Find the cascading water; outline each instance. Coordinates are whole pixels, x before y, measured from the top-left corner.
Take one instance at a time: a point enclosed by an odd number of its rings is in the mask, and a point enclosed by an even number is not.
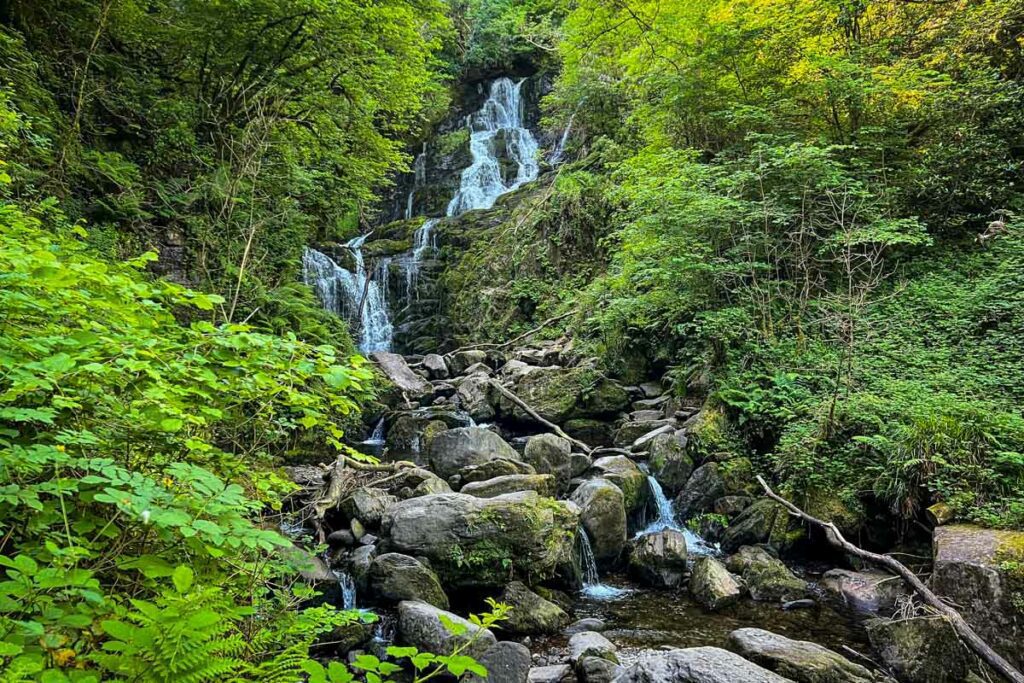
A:
[[[334,570],[334,573],[337,578],[342,598],[342,609],[347,610],[351,610],[356,608],[356,588],[354,580],[352,576],[346,572],[339,570]]]
[[[406,301],[411,301],[415,294],[420,267],[427,253],[437,251],[436,238],[433,232],[434,227],[438,224],[440,219],[430,218],[425,221],[422,226],[414,232],[412,250],[404,256],[401,261],[406,280]]]
[[[653,499],[656,505],[657,518],[636,534],[635,538],[665,530],[673,530],[678,531],[684,535],[688,553],[694,555],[716,555],[719,551],[717,547],[709,544],[694,532],[678,523],[672,504],[665,495],[661,486],[654,476],[648,474],[647,479]]]
[[[369,445],[383,445],[385,441],[385,434],[384,430],[385,426],[385,419],[381,418],[377,423],[370,437],[361,443]]]
[[[554,150],[549,158],[549,163],[553,165],[561,164],[564,159],[565,150],[573,125],[577,112],[573,112]]]
[[[427,144],[424,141],[422,151],[415,158],[413,167],[414,175],[413,185],[407,197],[405,219],[408,220],[413,217],[413,208],[416,190],[420,188],[425,183],[426,175],[426,166]]]
[[[627,594],[627,590],[601,583],[595,557],[586,530],[580,527],[577,535],[579,546],[580,567],[583,580],[583,592],[586,596],[596,599],[614,599]]]

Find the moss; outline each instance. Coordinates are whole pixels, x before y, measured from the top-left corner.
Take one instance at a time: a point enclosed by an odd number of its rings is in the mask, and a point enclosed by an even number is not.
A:
[[[371,257],[388,256],[403,253],[409,251],[412,247],[412,239],[380,239],[368,242],[364,245],[362,251],[365,257]]]
[[[470,140],[470,133],[468,128],[460,128],[452,132],[438,136],[433,140],[430,150],[432,153],[440,156],[447,156],[457,151],[462,147],[468,147]]]

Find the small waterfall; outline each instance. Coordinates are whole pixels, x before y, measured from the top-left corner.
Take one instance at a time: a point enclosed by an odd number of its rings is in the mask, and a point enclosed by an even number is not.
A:
[[[672,503],[666,496],[661,485],[653,475],[647,474],[647,481],[656,506],[657,518],[636,534],[635,538],[665,530],[673,530],[678,531],[684,535],[688,553],[694,555],[715,555],[719,552],[717,547],[711,545],[691,530],[678,523]]]
[[[385,425],[385,419],[381,418],[377,423],[370,437],[361,443],[363,444],[379,446],[384,444],[385,440],[385,435],[384,431]]]
[[[413,185],[407,197],[406,209],[404,218],[409,221],[413,216],[413,209],[415,197],[415,192],[425,183],[426,175],[426,167],[427,143],[424,141],[422,151],[415,158],[413,167],[414,177]]]
[[[558,165],[562,163],[564,159],[565,149],[568,140],[572,130],[576,112],[574,111],[569,120],[554,150],[549,159],[550,165]]]
[[[354,580],[352,576],[346,572],[339,570],[333,570],[337,577],[342,597],[342,609],[347,610],[352,610],[356,608],[356,588]]]
[[[433,230],[440,220],[436,218],[429,218],[414,233],[412,250],[402,257],[401,263],[406,279],[406,300],[411,301],[415,294],[419,274],[420,266],[428,252],[432,253],[437,250],[436,239]]]
[[[581,526],[578,530],[579,555],[583,580],[583,592],[586,596],[597,599],[613,599],[625,595],[629,591],[601,583],[595,557],[586,530]]]

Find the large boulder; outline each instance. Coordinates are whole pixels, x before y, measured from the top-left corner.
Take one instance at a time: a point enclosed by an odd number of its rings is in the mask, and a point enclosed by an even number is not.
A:
[[[627,523],[623,492],[616,485],[603,479],[593,479],[583,483],[572,493],[570,500],[578,506],[580,511],[580,520],[589,539],[596,560],[601,561],[613,560],[619,557],[626,542]]]
[[[459,351],[452,354],[447,358],[447,364],[451,374],[455,376],[463,374],[467,369],[478,363],[485,363],[487,359],[487,355],[485,351],[479,350],[468,350],[466,351]]]
[[[959,683],[966,680],[973,659],[950,624],[944,618],[936,616],[911,618],[902,620],[874,619],[867,621],[866,627],[873,649],[878,653],[884,663],[904,683]]]
[[[624,671],[615,679],[615,683],[793,683],[790,680],[765,669],[731,652],[715,647],[699,647],[664,651],[648,651],[642,654],[635,663]]]
[[[682,431],[671,434],[662,434],[654,438],[649,444],[649,466],[650,472],[659,482],[668,495],[673,496],[682,490],[693,471],[694,467],[692,459],[686,452],[686,438]]]
[[[488,375],[482,372],[476,372],[461,380],[457,385],[456,396],[459,406],[472,418],[477,421],[488,421],[493,419],[496,414],[492,397],[491,381]]]
[[[724,533],[720,542],[721,548],[726,552],[733,552],[742,546],[769,542],[773,538],[781,539],[789,525],[789,515],[782,505],[768,498],[760,498],[746,508],[734,519],[730,522]]]
[[[740,628],[729,635],[730,644],[743,657],[776,673],[799,683],[872,683],[877,680],[871,671],[820,645],[811,642],[794,640],[759,628]]]
[[[580,683],[611,683],[623,669],[617,662],[612,661],[599,657],[589,656],[581,659],[576,665],[577,676]]]
[[[464,494],[485,498],[492,498],[497,496],[520,491],[535,491],[542,496],[552,497],[555,492],[555,478],[549,474],[512,474],[497,477],[486,480],[467,483],[459,491]]]
[[[412,601],[404,601],[398,604],[398,632],[401,642],[416,647],[421,651],[439,654],[449,654],[457,648],[473,641],[462,653],[479,660],[498,641],[492,633],[455,614],[422,602]],[[448,620],[463,627],[460,634],[452,633],[441,620],[442,615]]]
[[[532,466],[539,473],[554,475],[559,490],[564,490],[572,476],[571,457],[571,443],[567,440],[554,434],[540,434],[532,436],[528,439],[524,450],[523,459]]]
[[[701,556],[696,559],[691,569],[689,584],[689,591],[696,601],[707,609],[714,611],[735,603],[742,594],[742,588],[735,578],[720,561],[710,556]]]
[[[622,455],[613,455],[599,458],[592,463],[591,473],[615,484],[622,491],[624,498],[624,503],[627,514],[637,513],[643,506],[646,500],[648,491],[647,477],[632,460]]]
[[[519,453],[499,436],[486,428],[478,427],[465,427],[443,431],[434,437],[427,450],[428,461],[433,472],[445,480],[456,474],[465,467],[480,465],[495,459],[521,460]]]
[[[393,477],[390,488],[401,500],[413,497],[438,493],[450,493],[451,489],[448,484],[430,471],[420,468],[406,468],[398,471]]]
[[[559,425],[573,418],[589,418],[612,417],[629,405],[629,395],[621,386],[589,367],[562,368],[558,367],[550,367],[519,375],[512,391],[543,418]],[[532,419],[520,407],[503,398],[502,407],[515,418],[525,420]]]
[[[568,645],[570,661],[575,665],[581,660],[587,657],[596,657],[618,663],[617,653],[618,648],[602,634],[590,631],[585,631],[571,635]]]
[[[667,529],[644,535],[633,543],[629,561],[629,568],[632,573],[646,583],[659,588],[675,588],[682,584],[687,568],[687,548],[684,533],[674,529]]]
[[[434,387],[425,379],[411,370],[402,355],[386,352],[375,352],[370,354],[370,358],[376,363],[383,374],[399,391],[412,399],[418,399],[432,394]]]
[[[832,569],[824,573],[819,583],[831,596],[857,612],[887,616],[892,614],[900,597],[908,594],[908,590],[900,578],[888,573],[877,570],[854,571],[841,569]]]
[[[685,519],[710,511],[716,499],[726,494],[725,483],[719,471],[719,463],[709,462],[695,469],[674,501],[675,508],[680,518]]]
[[[423,359],[422,363],[430,378],[436,380],[443,380],[449,378],[449,370],[443,357],[437,354],[427,354]]]
[[[570,436],[583,442],[593,447],[610,446],[613,441],[613,433],[612,424],[605,420],[601,420],[585,418],[570,419],[562,425],[563,430]]]
[[[478,661],[487,670],[487,677],[472,675],[467,679],[468,683],[528,683],[529,672],[531,667],[531,653],[527,647],[519,643],[505,641],[496,643]]]
[[[449,606],[448,600],[435,573],[411,556],[394,553],[386,553],[373,559],[370,565],[368,577],[371,591],[379,599],[390,602],[400,602],[406,600],[419,601],[444,609]]]
[[[393,550],[416,556],[426,556],[445,585],[503,586],[512,575],[538,582],[552,578],[560,567],[571,566],[579,521],[577,507],[527,491],[488,498],[480,498],[463,494],[428,495],[399,502],[390,508],[381,525]]]
[[[387,509],[392,505],[397,502],[397,498],[378,488],[366,487],[360,487],[341,502],[341,509],[348,519],[357,519],[365,526],[371,528],[378,528]]]
[[[507,585],[499,601],[511,607],[508,618],[500,624],[501,630],[516,635],[551,634],[562,630],[570,622],[567,613],[557,605],[534,592],[521,582],[513,581]]]
[[[1024,601],[1020,597],[1024,591],[1024,581],[1020,567],[1024,566],[1024,531],[995,530],[969,525],[951,525],[936,528],[933,537],[934,566],[931,581],[932,590],[951,601],[976,631],[995,649],[1024,670]]]
[[[788,601],[805,598],[809,589],[806,582],[796,576],[779,560],[762,547],[756,546],[742,546],[737,553],[729,558],[727,564],[730,571],[741,575],[753,600],[771,602]]]

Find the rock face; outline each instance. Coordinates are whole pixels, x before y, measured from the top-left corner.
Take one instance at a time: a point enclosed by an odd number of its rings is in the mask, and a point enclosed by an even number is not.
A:
[[[1013,598],[1014,594],[1020,597],[1024,582],[1020,574],[1013,576],[1011,564],[1024,562],[1024,532],[992,530],[969,525],[952,525],[935,528],[933,540],[934,566],[930,587],[938,594],[950,598],[974,629],[995,649],[1020,668],[1024,668],[1024,606]]]
[[[629,562],[630,571],[647,583],[656,587],[673,588],[680,586],[686,574],[687,564],[687,550],[685,537],[679,530],[667,529],[654,533],[644,535],[633,544]]]
[[[807,583],[796,576],[779,560],[767,552],[764,548],[756,546],[743,546],[738,553],[729,558],[727,565],[730,571],[741,575],[753,600],[774,602],[795,600],[805,597],[808,591]]]
[[[430,395],[434,389],[429,382],[412,371],[407,364],[405,360],[401,355],[387,352],[375,352],[369,355],[373,361],[377,364],[384,375],[402,392],[406,394],[411,398],[419,398]]]
[[[591,418],[610,417],[629,406],[629,396],[623,388],[591,368],[582,367],[570,368],[548,367],[520,375],[513,389],[516,394],[546,420],[559,424],[573,418]],[[522,409],[508,403],[508,413],[519,419],[529,419]]]
[[[449,605],[448,600],[436,575],[413,557],[396,553],[387,553],[374,558],[370,565],[368,578],[371,590],[378,598],[392,602],[400,602],[404,600],[421,601],[445,610]]]
[[[782,506],[768,498],[761,498],[746,508],[729,524],[722,537],[720,544],[724,552],[733,552],[742,546],[768,542],[772,538],[773,532],[784,532],[788,523],[788,515]]]
[[[903,683],[958,683],[965,680],[968,674],[971,657],[950,624],[940,617],[919,617],[903,620],[874,619],[867,622],[866,627],[872,646],[886,664]]]
[[[887,616],[891,615],[895,608],[897,599],[908,592],[900,578],[882,571],[870,570],[858,572],[840,569],[833,569],[825,572],[820,583],[828,593],[851,608],[859,612]]]
[[[662,434],[654,438],[649,444],[649,466],[651,474],[659,481],[667,495],[674,496],[682,489],[694,470],[693,461],[686,452],[685,443],[686,436],[679,434]]]
[[[723,649],[712,646],[643,653],[637,662],[618,675],[614,683],[793,683],[788,679],[778,675]]]
[[[496,459],[521,460],[517,451],[495,433],[480,427],[465,427],[443,431],[434,437],[428,447],[428,460],[434,473],[446,480],[468,466],[480,465]]]
[[[539,473],[554,475],[559,490],[564,490],[572,476],[571,457],[571,443],[563,438],[553,434],[541,434],[532,436],[528,440],[524,450],[523,459],[532,466]]]
[[[729,637],[731,645],[745,658],[774,672],[800,683],[871,683],[876,680],[871,671],[826,648],[811,642],[793,640],[758,628],[743,628],[732,632]]]
[[[578,526],[578,514],[574,506],[538,496],[535,492],[520,492],[486,499],[462,494],[428,495],[400,502],[390,508],[382,524],[384,532],[390,534],[390,548],[410,555],[427,557],[445,585],[478,585],[485,586],[504,585],[512,575],[539,582],[553,577],[559,567],[571,565]]]
[[[703,556],[696,559],[691,570],[689,589],[692,596],[705,608],[714,611],[734,603],[738,600],[742,593],[740,585],[726,567],[713,557]]]
[[[601,479],[593,479],[584,483],[575,490],[569,499],[580,508],[580,520],[590,540],[595,559],[599,561],[613,560],[621,554],[626,541],[626,532],[627,524],[623,493],[614,483]]]
[[[505,589],[500,600],[512,608],[506,620],[501,623],[502,630],[511,634],[520,635],[547,634],[557,633],[569,623],[569,617],[559,606],[536,594],[519,581],[512,581]]]
[[[479,659],[479,663],[485,667],[488,675],[484,678],[473,675],[468,678],[469,683],[527,683],[531,664],[531,654],[527,647],[519,643],[505,641],[496,643]]]
[[[369,487],[361,487],[355,491],[341,503],[342,512],[350,519],[357,519],[366,526],[372,528],[378,527],[387,509],[399,499],[380,489]]]
[[[622,491],[624,498],[624,503],[627,514],[631,514],[638,511],[644,504],[647,493],[647,478],[631,459],[621,455],[600,457],[593,462],[591,471],[616,485]]]
[[[491,498],[509,493],[521,491],[536,491],[540,496],[552,497],[555,492],[555,478],[549,474],[511,474],[497,477],[482,481],[468,483],[460,489],[461,493],[483,498]]]
[[[402,601],[398,607],[398,628],[401,641],[418,648],[422,651],[436,653],[449,653],[455,648],[468,642],[479,631],[483,631],[463,653],[479,660],[497,642],[495,636],[490,631],[484,630],[459,616],[425,603],[413,601]],[[451,633],[440,620],[441,614],[451,621],[465,627],[465,631],[459,635]]]
[[[674,502],[677,513],[681,519],[687,519],[691,517],[711,510],[715,500],[725,494],[725,484],[719,472],[717,463],[712,462],[701,466],[694,471]]]

